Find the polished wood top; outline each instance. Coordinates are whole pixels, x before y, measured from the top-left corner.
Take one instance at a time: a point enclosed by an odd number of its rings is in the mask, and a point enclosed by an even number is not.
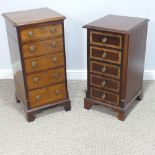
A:
[[[36,9],[21,11],[5,13],[2,16],[4,17],[10,21],[16,26],[26,25],[29,24],[33,24],[41,22],[55,21],[58,20],[64,20],[65,18],[64,16],[50,9],[46,8],[39,8],[41,9]]]
[[[104,17],[103,17],[92,22],[84,26],[84,28],[99,30],[104,31],[110,31],[114,32],[127,33],[127,34],[131,32],[135,29],[139,27],[150,20],[147,19],[134,17],[121,16],[115,15],[108,15]]]

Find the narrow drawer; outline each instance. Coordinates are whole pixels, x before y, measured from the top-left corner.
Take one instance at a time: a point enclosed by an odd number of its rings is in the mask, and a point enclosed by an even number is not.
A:
[[[30,107],[32,108],[48,104],[48,103],[52,103],[53,102],[62,100],[66,98],[66,88],[65,83],[61,84],[60,84],[48,87],[41,89],[39,89],[32,91],[29,92]]]
[[[47,54],[59,52],[63,52],[63,38],[57,38],[55,39],[49,40],[36,42],[28,44],[24,44],[22,47],[22,49],[24,57],[25,58],[36,56],[39,56]]]
[[[103,61],[117,64],[121,64],[121,52],[113,50],[111,50],[103,48],[94,47],[90,46],[90,58],[92,59],[99,60]]]
[[[93,99],[95,99],[106,103],[115,105],[119,105],[119,95],[117,95],[117,94],[102,90],[91,87],[90,90],[90,94],[91,92],[90,97]]]
[[[43,25],[36,27],[29,28],[21,30],[21,41],[24,42],[38,40],[43,40],[47,38],[54,38],[59,36],[63,34],[62,28],[62,24],[56,24],[54,25],[49,25],[45,26]]]
[[[111,77],[113,78],[120,79],[120,67],[117,66],[104,63],[100,63],[95,61],[90,61],[90,72],[98,74],[105,76]]]
[[[64,53],[55,53],[57,54],[48,55],[34,58],[26,59],[25,60],[25,67],[26,73],[32,73],[38,71],[40,71],[48,69],[57,67],[65,65],[64,64]]]
[[[60,68],[54,69],[41,72],[33,74],[31,74],[27,75],[27,80],[28,88],[29,90],[38,88],[42,87],[47,86],[61,82],[64,82],[65,80],[65,71],[64,67],[62,67]]]
[[[99,87],[99,88],[112,91],[117,92],[119,92],[120,88],[120,82],[116,80],[114,80],[100,76],[92,75],[90,75],[90,85],[95,87]]]
[[[90,44],[103,46],[110,47],[118,49],[121,49],[122,47],[122,36],[118,34],[113,34],[106,32],[101,32],[91,31],[90,34]]]

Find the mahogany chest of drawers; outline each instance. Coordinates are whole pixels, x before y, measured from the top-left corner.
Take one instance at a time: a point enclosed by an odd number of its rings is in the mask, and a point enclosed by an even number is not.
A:
[[[114,111],[119,112],[117,116],[119,120],[124,120],[129,112],[133,104],[135,99],[141,100],[143,95],[143,79],[144,63],[145,55],[146,41],[148,21],[147,19],[131,17],[108,15],[84,26],[84,28],[87,28],[87,67],[88,71],[87,76],[87,88],[86,97],[84,100],[84,107],[89,110],[93,104],[100,104],[108,107],[113,109]]]
[[[71,105],[68,94],[66,75],[65,45],[64,38],[64,21],[65,17],[58,13],[51,10],[47,8],[40,8],[42,9],[37,9],[25,11],[21,11],[2,14],[5,18],[10,51],[13,70],[14,76],[15,88],[16,90],[15,95],[17,102],[23,102],[27,115],[27,120],[32,122],[35,118],[35,113],[43,109],[58,105],[63,105],[66,111],[71,110]]]

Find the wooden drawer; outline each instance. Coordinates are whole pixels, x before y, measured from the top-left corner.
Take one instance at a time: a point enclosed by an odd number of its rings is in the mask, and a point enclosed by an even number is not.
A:
[[[94,47],[90,46],[90,58],[93,59],[99,60],[103,61],[117,64],[121,64],[121,52],[113,50],[111,50],[103,48]]]
[[[26,59],[25,60],[25,67],[26,73],[32,73],[38,71],[47,70],[45,69],[53,68],[61,66],[65,65],[64,64],[64,54],[62,53],[55,53],[57,54],[48,55],[34,58]]]
[[[47,54],[59,52],[63,52],[64,48],[63,50],[63,38],[58,38],[50,40],[36,42],[29,44],[24,44],[22,47],[23,54],[24,58],[36,56],[39,56]]]
[[[90,96],[93,100],[94,99],[107,103],[115,105],[119,105],[119,95],[117,95],[117,94],[102,90],[91,87],[90,90]]]
[[[110,90],[115,92],[119,92],[120,88],[120,82],[116,80],[114,80],[100,76],[92,75],[90,75],[90,85],[92,86],[102,88],[100,89]]]
[[[41,89],[39,89],[32,91],[29,92],[30,107],[32,108],[47,104],[57,101],[58,101],[62,100],[66,98],[66,88],[65,83],[61,84],[60,84],[48,87]]]
[[[62,28],[62,24],[54,24],[56,25],[41,26],[41,25],[37,27],[34,27],[21,30],[21,41],[24,42],[38,40],[43,40],[47,38],[54,38],[59,36],[63,34]]]
[[[51,85],[54,84],[65,81],[65,71],[64,67],[59,68],[55,69],[54,69],[41,72],[33,74],[27,75],[27,80],[28,88],[29,90],[38,88]]]
[[[122,36],[118,34],[113,34],[106,32],[101,32],[91,31],[90,34],[90,44],[103,46],[110,47],[118,49],[121,49],[122,47]]]
[[[100,63],[95,61],[90,61],[90,72],[98,74],[105,76],[111,77],[113,78],[120,79],[120,67],[104,63]]]

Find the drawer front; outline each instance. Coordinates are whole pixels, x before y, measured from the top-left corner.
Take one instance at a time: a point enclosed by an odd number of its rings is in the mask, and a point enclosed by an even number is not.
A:
[[[90,50],[90,58],[92,59],[99,60],[112,63],[121,64],[121,52],[107,49],[103,48],[93,47],[91,45]]]
[[[41,89],[39,89],[32,91],[29,92],[30,107],[32,108],[44,105],[50,103],[57,101],[62,100],[66,98],[66,88],[65,83],[61,84],[60,84],[48,87]]]
[[[100,76],[92,75],[90,75],[90,85],[92,86],[102,88],[100,89],[110,90],[115,92],[119,92],[120,88],[120,82],[116,80],[114,80]]]
[[[108,64],[96,62],[97,61],[90,61],[90,72],[98,74],[105,76],[111,77],[115,78],[120,79],[120,67]]]
[[[54,38],[59,36],[63,34],[62,28],[62,24],[58,24],[54,25],[50,25],[46,26],[34,27],[21,30],[21,41],[23,42],[30,41],[39,40],[43,40],[47,38]]]
[[[101,101],[106,103],[115,105],[119,105],[119,95],[117,95],[117,94],[102,90],[91,87],[90,90],[90,97],[93,99]]]
[[[47,86],[61,82],[64,82],[65,80],[65,71],[64,67],[59,68],[50,70],[37,73],[33,74],[27,75],[27,80],[28,88],[29,90],[38,88],[42,87]]]
[[[64,64],[64,53],[59,53],[55,54],[49,55],[33,58],[27,59],[25,59],[25,67],[26,73],[32,73],[38,71],[44,70],[57,67],[65,65]]]
[[[110,47],[118,49],[121,49],[122,47],[122,37],[121,35],[113,34],[108,33],[100,32],[91,31],[90,34],[90,44],[103,46]]]
[[[39,56],[52,53],[59,52],[63,52],[63,38],[57,38],[55,39],[50,40],[35,42],[30,44],[26,44],[22,46],[22,50],[23,52],[24,58],[36,56]]]

